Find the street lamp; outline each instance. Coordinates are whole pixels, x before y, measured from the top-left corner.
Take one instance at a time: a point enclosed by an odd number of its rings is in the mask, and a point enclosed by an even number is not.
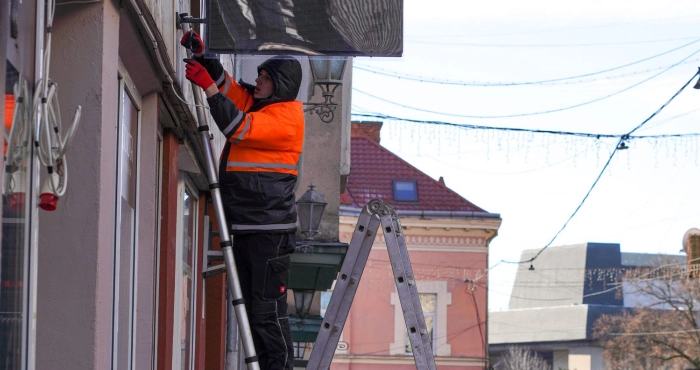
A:
[[[334,117],[334,111],[337,106],[332,100],[337,87],[342,85],[345,66],[347,61],[347,57],[334,57],[322,56],[320,57],[309,57],[309,61],[314,81],[314,86],[318,85],[322,91],[322,95],[324,99],[324,103],[306,103],[307,108],[303,111],[307,112],[311,111],[319,116],[322,121],[328,123],[332,121]]]
[[[296,314],[302,319],[301,322],[303,322],[303,318],[309,314],[310,307],[314,296],[315,290],[294,290],[294,297]]]
[[[314,190],[315,185],[310,184],[309,189],[296,201],[301,233],[306,235],[306,239],[311,239],[312,236],[318,233],[322,215],[327,203],[324,195]]]
[[[304,319],[309,314],[311,303],[312,303],[315,291],[314,290],[300,289],[301,290],[294,289],[294,297],[295,311],[299,318],[299,320],[295,322],[296,329],[300,331],[304,331],[306,324]],[[297,360],[304,360],[306,349],[308,345],[308,341],[296,340],[293,341],[294,351],[294,358]]]

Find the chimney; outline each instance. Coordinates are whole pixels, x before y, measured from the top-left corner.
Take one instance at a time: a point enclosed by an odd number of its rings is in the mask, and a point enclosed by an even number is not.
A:
[[[380,131],[382,126],[382,122],[353,121],[351,127],[351,137],[365,137],[370,139],[378,143],[380,142]]]
[[[689,277],[700,277],[700,230],[696,228],[690,228],[685,234],[683,238],[683,251],[685,251],[687,258],[687,273]]]

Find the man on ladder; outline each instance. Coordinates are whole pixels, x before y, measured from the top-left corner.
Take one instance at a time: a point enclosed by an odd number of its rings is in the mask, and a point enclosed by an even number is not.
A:
[[[252,333],[255,350],[262,370],[291,370],[293,366],[293,347],[287,313],[287,286],[289,275],[290,256],[296,248],[295,232],[297,216],[294,191],[298,173],[297,167],[303,144],[304,122],[302,103],[296,100],[302,77],[300,62],[289,56],[272,57],[259,66],[255,85],[238,83],[225,71],[218,59],[203,59],[204,43],[195,31],[187,31],[180,43],[194,52],[194,60],[186,60],[186,77],[204,90],[212,117],[227,140],[221,155],[219,178],[225,215],[233,235],[233,253]]]

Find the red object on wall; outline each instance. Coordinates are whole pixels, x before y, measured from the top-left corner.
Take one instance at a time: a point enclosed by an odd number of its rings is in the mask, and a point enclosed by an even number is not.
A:
[[[4,120],[4,124],[7,131],[9,133],[12,126],[14,111],[15,99],[13,94],[5,94],[5,101]],[[7,150],[7,142],[4,142],[3,156],[5,155]]]

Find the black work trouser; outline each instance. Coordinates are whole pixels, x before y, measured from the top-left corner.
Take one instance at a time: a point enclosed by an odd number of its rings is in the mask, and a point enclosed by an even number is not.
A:
[[[261,370],[291,370],[293,366],[293,347],[287,311],[287,288],[289,277],[290,256],[295,250],[296,238],[294,233],[282,234],[269,234],[256,233],[233,235],[233,252],[252,333],[254,345]]]

